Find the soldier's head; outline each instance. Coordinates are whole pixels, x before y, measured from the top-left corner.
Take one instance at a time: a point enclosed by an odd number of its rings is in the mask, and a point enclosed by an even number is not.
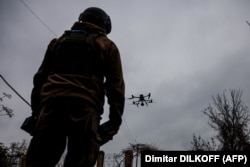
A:
[[[111,32],[111,20],[108,14],[103,10],[99,8],[95,7],[89,7],[80,14],[79,19],[80,22],[88,22],[96,25],[104,29],[105,29],[107,35],[108,34]]]

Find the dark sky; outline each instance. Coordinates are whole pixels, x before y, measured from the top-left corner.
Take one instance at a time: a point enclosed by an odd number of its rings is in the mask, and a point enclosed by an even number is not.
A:
[[[0,5],[1,35],[0,44],[0,73],[22,95],[29,101],[32,87],[32,79],[42,60],[49,41],[53,38],[58,37],[76,21],[80,13],[87,7],[94,6],[103,8],[111,17],[113,28],[109,36],[118,46],[121,54],[126,85],[126,96],[151,93],[153,99],[156,103],[151,104],[147,107],[138,107],[131,105],[132,101],[127,100],[121,130],[114,140],[106,145],[102,149],[107,152],[118,152],[132,143],[152,143],[162,149],[177,150],[189,149],[193,133],[206,138],[210,137],[214,133],[207,124],[208,118],[201,113],[212,101],[212,96],[230,89],[243,89],[243,101],[250,107],[250,79],[249,75],[250,67],[250,26],[246,25],[246,20],[250,20],[250,1],[244,0],[209,0],[205,1],[195,0],[160,0],[154,1],[150,0],[126,1],[109,0],[105,1],[77,0],[72,1],[62,0],[45,0],[41,1],[23,0],[36,15],[36,16],[19,0],[1,0]],[[11,142],[16,142],[25,139],[30,140],[29,135],[19,129],[22,122],[30,113],[30,109],[4,82],[0,81],[0,98],[3,92],[13,95],[11,99],[4,99],[4,104],[13,109],[15,114],[12,119],[5,116],[0,116],[0,141],[7,145]],[[107,120],[108,107],[105,106],[106,113],[103,117],[103,121]],[[51,29],[53,33],[45,27],[43,23]]]

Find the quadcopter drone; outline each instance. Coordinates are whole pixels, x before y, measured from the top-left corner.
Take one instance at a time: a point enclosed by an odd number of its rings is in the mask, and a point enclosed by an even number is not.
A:
[[[139,99],[137,100],[133,100],[133,105],[137,105],[138,108],[139,104],[142,106],[144,106],[146,104],[148,107],[148,103],[153,103],[153,101],[154,100],[150,99],[151,93],[148,93],[150,94],[143,96],[145,95],[141,94],[138,96],[131,95],[131,98],[127,98],[130,99]]]

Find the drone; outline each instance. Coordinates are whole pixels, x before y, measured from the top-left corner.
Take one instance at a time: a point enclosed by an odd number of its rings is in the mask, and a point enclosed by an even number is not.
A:
[[[147,107],[149,103],[153,103],[153,101],[154,100],[150,99],[151,93],[147,94],[149,95],[145,95],[141,94],[138,96],[131,95],[131,98],[127,98],[131,100],[132,99],[139,99],[137,100],[133,100],[133,105],[137,105],[138,108],[139,105],[144,106],[146,103]]]

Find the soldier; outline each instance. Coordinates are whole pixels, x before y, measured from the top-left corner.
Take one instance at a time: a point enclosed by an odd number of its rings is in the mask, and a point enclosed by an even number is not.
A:
[[[35,130],[32,133],[32,137],[27,153],[26,167],[53,167],[58,163],[67,145],[67,151],[64,163],[64,167],[90,167],[94,166],[98,155],[100,145],[110,140],[117,133],[122,122],[122,116],[124,108],[124,95],[125,87],[119,50],[113,41],[106,36],[111,32],[111,21],[109,16],[102,9],[94,7],[90,7],[80,14],[79,19],[75,24],[58,39],[53,39],[48,46],[44,59],[38,71],[34,76],[34,86],[31,97],[32,109],[32,117],[37,119]],[[102,136],[99,132],[101,115],[105,112],[103,110],[105,95],[107,96],[107,101],[109,105],[109,113],[108,130],[105,131],[106,126],[101,130]]]

